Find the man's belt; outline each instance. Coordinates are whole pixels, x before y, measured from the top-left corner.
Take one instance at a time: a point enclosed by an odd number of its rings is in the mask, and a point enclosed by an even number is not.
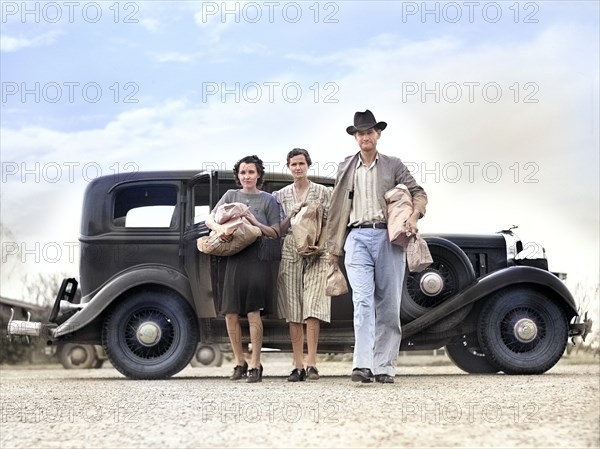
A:
[[[358,225],[351,226],[351,228],[363,228],[382,229],[387,229],[387,224],[382,222],[377,222],[379,223],[366,223]]]

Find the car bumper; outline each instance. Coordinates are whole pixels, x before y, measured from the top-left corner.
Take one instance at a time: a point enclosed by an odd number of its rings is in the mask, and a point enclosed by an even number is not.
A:
[[[587,312],[581,322],[580,317],[576,317],[576,322],[569,324],[569,337],[581,336],[582,340],[584,341],[589,333],[591,333],[592,329],[593,320],[587,317]]]

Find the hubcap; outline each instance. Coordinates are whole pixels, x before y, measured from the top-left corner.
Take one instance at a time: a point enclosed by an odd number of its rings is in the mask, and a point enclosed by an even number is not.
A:
[[[421,291],[428,296],[434,296],[439,294],[443,290],[444,286],[444,282],[442,277],[438,273],[434,272],[428,272],[421,277],[420,284]]]
[[[518,320],[515,324],[514,329],[514,333],[517,339],[518,340],[523,343],[528,343],[535,339],[538,333],[537,325],[531,319],[523,318]]]
[[[77,347],[72,350],[70,354],[71,360],[73,364],[78,365],[82,363],[86,360],[87,356],[86,352],[82,347]]]
[[[207,346],[205,346],[200,348],[197,352],[197,360],[203,364],[210,364],[215,358],[215,353],[213,349]]]
[[[160,340],[161,336],[161,329],[157,324],[153,322],[148,321],[142,323],[138,328],[136,335],[138,340],[142,345],[147,346],[152,346]]]

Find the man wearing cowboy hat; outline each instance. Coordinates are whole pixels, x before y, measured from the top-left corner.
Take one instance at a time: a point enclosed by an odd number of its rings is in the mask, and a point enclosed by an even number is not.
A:
[[[367,110],[354,115],[354,124],[346,129],[348,134],[353,135],[360,148],[359,152],[346,158],[339,166],[330,207],[328,231],[328,247],[333,265],[337,266],[339,257],[345,252],[345,267],[353,293],[355,341],[351,381],[393,383],[397,357],[401,340],[400,307],[406,260],[406,256],[401,246],[391,244],[387,231],[387,211],[384,194],[398,184],[405,184],[412,195],[414,211],[407,223],[407,228],[412,234],[417,232],[417,221],[424,215],[428,197],[399,158],[382,154],[377,151],[377,144],[383,130],[387,127],[387,122],[377,122],[372,112]]]

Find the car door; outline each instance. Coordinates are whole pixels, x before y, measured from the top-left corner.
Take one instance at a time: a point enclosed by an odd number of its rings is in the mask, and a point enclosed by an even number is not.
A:
[[[182,200],[183,206],[185,210],[184,223],[181,240],[180,254],[184,260],[184,268],[189,279],[198,318],[215,318],[219,306],[215,301],[215,287],[212,277],[212,257],[197,250],[197,238],[208,235],[209,231],[204,222],[212,207],[213,180],[211,172],[204,172],[196,175],[187,182],[185,188],[185,196]]]

